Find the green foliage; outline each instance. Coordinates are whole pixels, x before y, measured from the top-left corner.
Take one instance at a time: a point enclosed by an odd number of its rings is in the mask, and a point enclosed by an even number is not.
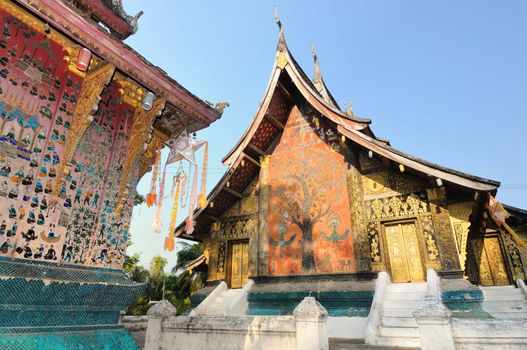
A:
[[[138,193],[136,193],[134,199],[134,206],[140,205],[145,202],[146,202],[146,197]]]
[[[184,269],[185,265],[194,260],[203,254],[203,248],[198,245],[194,245],[180,242],[177,254],[177,263],[170,274],[166,274],[164,270],[167,264],[167,260],[160,256],[154,256],[151,261],[150,266],[148,270],[139,265],[139,255],[130,256],[126,256],[123,268],[126,274],[134,281],[143,283],[146,282],[147,286],[145,291],[129,308],[127,313],[133,315],[144,315],[151,306],[151,301],[158,301],[163,299],[163,285],[164,287],[164,298],[172,303],[176,307],[178,315],[186,312],[191,306],[189,296],[202,287],[207,275],[202,272],[198,272],[188,271]]]

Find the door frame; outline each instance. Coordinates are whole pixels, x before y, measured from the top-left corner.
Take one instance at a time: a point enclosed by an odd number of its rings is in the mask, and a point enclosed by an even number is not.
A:
[[[402,224],[412,224],[415,226],[419,252],[423,274],[424,281],[426,281],[426,269],[426,258],[427,254],[426,245],[424,238],[422,234],[422,229],[416,216],[411,218],[400,219],[390,220],[384,220],[379,223],[381,227],[379,231],[381,233],[382,239],[381,251],[385,262],[386,262],[386,269],[391,279],[393,280],[393,278],[391,266],[391,262],[388,250],[388,241],[385,228],[387,226]],[[405,283],[403,282],[395,282],[398,283]]]
[[[243,243],[249,244],[249,239],[247,238],[245,239],[238,239],[228,240],[227,243],[227,247],[226,251],[227,255],[226,268],[227,268],[225,276],[225,278],[228,288],[231,288],[232,268],[232,248],[234,244],[245,244]],[[249,263],[249,258],[247,262],[248,265]],[[250,250],[249,253],[250,255]]]

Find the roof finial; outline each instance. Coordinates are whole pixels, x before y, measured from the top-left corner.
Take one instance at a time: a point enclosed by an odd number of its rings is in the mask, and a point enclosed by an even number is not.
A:
[[[349,102],[349,106],[345,106],[344,109],[345,107],[345,113],[350,116],[354,116],[354,114],[352,108],[352,100],[350,97]]]
[[[275,20],[278,26],[279,30],[279,40],[278,45],[277,47],[278,51],[285,51],[286,47],[285,37],[284,34],[281,21],[278,14],[278,10],[276,4],[274,6],[274,12]]]
[[[311,42],[311,48],[312,54],[314,61],[314,76],[313,81],[318,90],[318,84],[323,84],[322,79],[320,68],[318,60],[315,49],[315,46],[313,42]]]

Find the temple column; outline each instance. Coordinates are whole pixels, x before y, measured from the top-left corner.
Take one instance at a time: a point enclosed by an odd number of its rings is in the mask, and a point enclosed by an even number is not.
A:
[[[463,272],[461,269],[456,243],[456,239],[451,225],[449,212],[447,208],[446,193],[445,187],[435,187],[437,188],[427,189],[427,193],[428,197],[437,246],[440,254],[441,266],[440,274],[444,277],[449,278],[462,278]]]
[[[153,123],[156,117],[161,114],[165,106],[166,100],[161,98],[154,101],[152,108],[149,110],[145,110],[141,107],[137,107],[135,113],[126,158],[123,165],[123,169],[121,174],[120,189],[120,196],[117,201],[116,216],[120,214],[122,210],[129,191],[129,184],[133,170],[140,165],[140,156],[147,150],[148,146],[147,142],[150,142],[153,129]]]
[[[69,174],[73,157],[82,138],[88,128],[92,123],[94,119],[93,114],[98,108],[98,104],[100,100],[100,96],[105,86],[109,84],[114,73],[115,67],[110,64],[104,64],[89,71],[83,81],[78,99],[78,103],[73,114],[71,128],[64,146],[64,151],[55,183],[53,191],[53,198],[57,198],[60,191],[64,185],[65,176]]]
[[[268,251],[269,237],[268,218],[269,196],[269,182],[268,184],[270,155],[260,156],[259,192],[258,221],[258,234],[257,249],[258,247],[257,256],[258,258],[256,275],[260,276],[264,275],[268,275],[269,271],[268,264]]]

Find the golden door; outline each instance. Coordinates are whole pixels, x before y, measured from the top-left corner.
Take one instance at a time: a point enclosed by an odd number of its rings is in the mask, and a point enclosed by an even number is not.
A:
[[[233,243],[231,246],[231,255],[230,288],[241,288],[247,283],[248,279],[248,274],[249,246],[248,242],[241,242],[239,243]]]
[[[480,240],[473,240],[473,246],[475,255],[479,258],[479,271],[480,283],[485,286],[500,285],[508,285],[510,284],[503,255],[501,249],[499,239],[496,235],[493,237],[488,237],[484,238],[483,242]]]
[[[424,273],[417,235],[416,227],[414,223],[397,223],[383,226],[386,238],[388,254],[393,282],[414,282],[425,281]]]

